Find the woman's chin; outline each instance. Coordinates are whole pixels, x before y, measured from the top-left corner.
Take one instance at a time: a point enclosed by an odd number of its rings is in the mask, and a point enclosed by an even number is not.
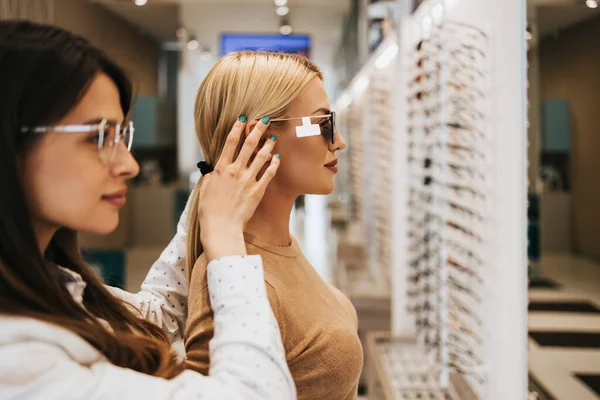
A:
[[[119,218],[107,218],[106,220],[91,224],[87,224],[87,225],[78,229],[79,232],[86,233],[94,235],[109,235],[117,229],[119,222]]]
[[[333,181],[327,184],[323,185],[322,185],[315,189],[306,194],[319,195],[328,195],[332,194],[335,188],[335,183],[334,185]]]

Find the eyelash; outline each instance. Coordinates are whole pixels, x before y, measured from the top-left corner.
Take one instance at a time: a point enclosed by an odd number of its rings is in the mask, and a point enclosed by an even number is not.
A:
[[[87,141],[90,143],[92,143],[97,145],[99,141],[100,135],[99,133],[96,133],[88,137]]]

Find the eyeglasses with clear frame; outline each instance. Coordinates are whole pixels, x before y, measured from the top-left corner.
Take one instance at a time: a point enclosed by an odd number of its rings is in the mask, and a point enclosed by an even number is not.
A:
[[[328,143],[334,144],[336,129],[336,113],[332,111],[328,114],[305,117],[283,118],[277,119],[272,119],[271,122],[281,122],[295,120],[302,120],[303,118],[320,119],[324,119],[319,124],[322,135]]]
[[[96,124],[68,125],[25,127],[20,132],[27,133],[41,134],[50,132],[67,133],[87,133],[98,132],[98,153],[100,161],[105,165],[111,164],[117,152],[119,142],[123,142],[128,152],[131,151],[135,129],[132,120],[122,125],[104,119]]]

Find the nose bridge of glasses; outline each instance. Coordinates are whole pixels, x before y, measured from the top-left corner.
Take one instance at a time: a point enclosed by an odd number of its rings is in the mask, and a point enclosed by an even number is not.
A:
[[[102,139],[99,144],[101,145],[100,151],[101,159],[107,163],[111,163],[115,161],[119,154],[119,148],[124,147],[124,152],[121,154],[129,154],[132,142],[133,132],[133,123],[131,122],[122,125],[120,124],[114,124],[108,125],[101,131]]]

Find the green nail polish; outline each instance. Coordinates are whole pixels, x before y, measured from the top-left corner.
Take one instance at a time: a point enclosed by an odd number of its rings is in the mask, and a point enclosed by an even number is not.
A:
[[[271,135],[270,138],[272,141],[276,141],[276,139],[275,135]]]
[[[281,158],[279,153],[278,153],[274,156],[279,159]]]
[[[266,125],[269,124],[270,120],[271,119],[267,116],[263,117],[261,121],[262,121],[262,123]]]
[[[239,118],[239,121],[243,123],[245,123],[247,121],[247,117],[245,115],[241,115]]]

